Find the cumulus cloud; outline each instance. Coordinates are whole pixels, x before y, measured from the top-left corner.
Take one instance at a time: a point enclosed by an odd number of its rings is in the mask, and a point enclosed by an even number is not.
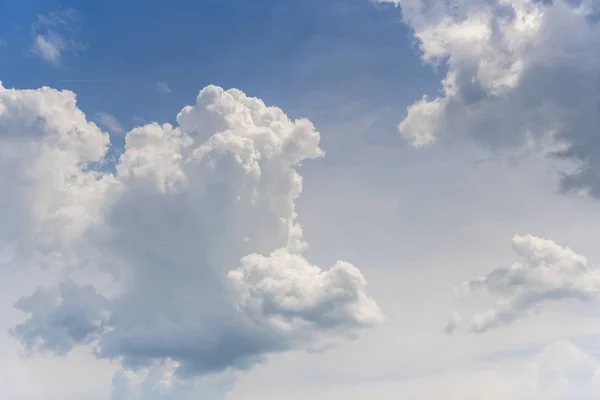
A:
[[[286,249],[279,249],[267,256],[252,254],[244,257],[239,268],[229,273],[229,278],[234,281],[240,300],[240,308],[259,321],[266,321],[273,329],[285,332],[293,332],[297,334],[310,335],[317,329],[340,329],[345,330],[354,326],[369,326],[377,323],[380,318],[376,304],[365,295],[366,281],[358,269],[347,262],[339,261],[327,271],[312,265],[301,255],[291,253]]]
[[[530,235],[513,237],[513,249],[523,260],[508,267],[498,267],[482,277],[466,282],[456,289],[460,296],[468,296],[480,290],[499,297],[496,306],[472,316],[471,323],[471,331],[481,333],[497,327],[509,325],[517,320],[537,313],[546,303],[569,300],[590,301],[598,297],[600,293],[600,268],[592,264],[585,258],[569,248],[560,246],[553,241]]]
[[[400,134],[416,147],[432,144],[435,140],[451,135],[468,137],[499,151],[535,146],[536,150],[567,161],[571,164],[562,179],[562,189],[600,196],[600,148],[596,139],[599,116],[600,93],[597,89],[600,58],[596,50],[600,42],[600,3],[595,0],[570,1],[566,0],[543,1],[539,0],[465,0],[440,1],[418,0],[377,0],[378,3],[391,3],[401,7],[403,19],[414,31],[424,61],[447,70],[439,95],[418,100],[408,108],[406,116],[399,125]]]
[[[101,162],[105,156],[109,143],[109,137],[94,124],[87,121],[85,115],[77,108],[75,95],[70,92],[60,92],[46,87],[36,90],[16,90],[6,89],[0,84],[0,186],[3,194],[0,198],[0,216],[3,222],[0,226],[0,244],[6,263],[56,265],[68,268],[74,258],[75,242],[82,242],[81,236],[88,226],[99,218],[100,201],[112,177],[100,174],[85,166]]]
[[[76,39],[76,31],[75,27],[78,21],[78,14],[73,8],[59,13],[52,13],[45,15],[38,15],[37,20],[33,27],[33,42],[30,49],[30,52],[45,61],[56,65],[60,65],[64,53],[69,52],[73,53],[83,50],[87,47],[84,43]]]
[[[3,193],[1,215],[8,223],[0,227],[0,245],[11,250],[9,262],[30,265],[42,264],[57,267],[67,276],[78,271],[78,283],[66,281],[57,288],[43,288],[15,303],[29,317],[12,331],[29,350],[52,351],[63,355],[75,346],[93,344],[98,357],[120,360],[125,372],[163,371],[168,364],[179,382],[217,372],[248,368],[271,352],[313,347],[322,341],[354,336],[383,318],[375,302],[365,294],[366,281],[357,268],[341,260],[328,270],[312,265],[303,255],[306,244],[294,205],[302,190],[302,178],[296,168],[303,161],[323,156],[317,131],[307,119],[290,120],[284,112],[238,90],[208,86],[200,92],[194,105],[185,107],[177,116],[177,125],[150,123],[126,133],[125,151],[114,168],[101,168],[109,148],[109,138],[77,108],[74,93],[50,89],[20,90],[0,88],[0,183]],[[81,271],[101,273],[111,285],[100,285]],[[122,376],[116,378],[116,387],[134,385]],[[177,392],[190,389],[184,385]]]

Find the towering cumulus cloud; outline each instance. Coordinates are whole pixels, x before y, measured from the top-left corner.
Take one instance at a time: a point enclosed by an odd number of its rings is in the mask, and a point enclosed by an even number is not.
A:
[[[414,29],[424,61],[448,69],[439,96],[432,98],[424,97],[409,107],[405,118],[399,125],[400,134],[416,147],[425,146],[446,135],[465,135],[499,150],[532,145],[557,157],[569,160],[574,165],[562,179],[562,190],[584,192],[596,197],[600,196],[600,150],[597,128],[600,124],[598,78],[600,55],[597,50],[600,43],[600,1],[588,0],[375,0],[380,3],[393,3],[401,7],[404,22]]]
[[[63,355],[78,345],[95,345],[98,357],[119,360],[125,369],[114,379],[115,399],[160,398],[195,398],[191,378],[221,371],[248,368],[266,354],[296,348],[313,348],[339,337],[351,337],[382,319],[378,306],[365,293],[366,280],[353,265],[339,260],[331,269],[321,269],[304,258],[305,243],[293,204],[302,191],[302,178],[295,169],[302,161],[324,156],[319,147],[319,135],[308,120],[290,120],[283,111],[234,89],[228,91],[209,85],[198,94],[196,105],[185,107],[177,117],[177,126],[153,123],[133,129],[126,136],[125,150],[113,173],[103,164],[110,139],[76,107],[74,94],[46,88],[26,91],[0,88],[0,184],[3,195],[0,212],[7,223],[0,226],[0,245],[11,254],[10,262],[29,266],[42,264],[60,268],[66,279],[56,288],[43,288],[15,303],[29,318],[12,330],[30,351],[49,350]],[[100,274],[108,285],[89,278]]]

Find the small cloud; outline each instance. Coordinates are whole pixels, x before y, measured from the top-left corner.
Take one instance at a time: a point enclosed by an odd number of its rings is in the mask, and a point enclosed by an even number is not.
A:
[[[30,51],[45,61],[55,64],[60,64],[61,54],[65,47],[65,42],[63,36],[51,32],[47,36],[41,35],[37,35]]]
[[[43,60],[56,65],[60,65],[64,53],[69,52],[73,53],[84,50],[88,47],[84,43],[75,39],[76,30],[75,26],[78,22],[78,16],[76,10],[68,10],[60,13],[53,13],[46,15],[37,15],[37,21],[33,27],[33,42],[29,51]]]
[[[0,47],[6,46],[7,44],[6,40],[2,39],[1,37],[0,40]]]
[[[496,267],[485,275],[463,283],[458,291],[464,296],[471,296],[477,292],[484,292],[498,297],[494,306],[471,315],[470,331],[474,333],[483,333],[496,328],[509,326],[519,320],[537,315],[549,303],[572,301],[590,302],[600,298],[600,268],[585,257],[576,253],[570,248],[561,246],[554,241],[531,235],[514,235],[513,240],[513,250],[523,260],[508,266]]]
[[[454,312],[450,320],[448,321],[443,330],[443,333],[450,336],[453,335],[457,328],[461,320],[461,319],[460,315],[456,312]]]
[[[163,82],[157,82],[156,85],[157,90],[162,93],[166,94],[171,93],[172,90],[171,89],[168,84],[169,83]]]
[[[117,118],[110,114],[102,112],[98,112],[96,115],[97,122],[111,132],[116,133],[124,133],[125,130]]]

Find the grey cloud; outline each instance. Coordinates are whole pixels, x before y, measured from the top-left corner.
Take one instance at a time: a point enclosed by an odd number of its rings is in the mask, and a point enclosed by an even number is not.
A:
[[[447,335],[453,335],[456,330],[458,327],[461,321],[461,319],[460,315],[456,312],[454,312],[451,318],[446,324],[443,329],[443,333]]]
[[[102,332],[106,319],[104,311],[108,308],[108,301],[91,286],[80,286],[68,281],[60,284],[55,290],[39,288],[30,296],[22,298],[16,302],[15,307],[20,310],[32,316],[22,324],[17,325],[10,333],[19,338],[29,352],[48,350],[60,355],[67,354],[76,344],[88,344],[95,340]]]
[[[402,8],[404,22],[413,28],[425,61],[435,65],[444,64],[448,69],[440,95],[434,98],[417,101],[407,109],[407,115],[399,126],[401,135],[418,148],[450,135],[467,137],[495,150],[507,151],[530,146],[553,157],[571,162],[573,168],[564,172],[561,189],[570,192],[583,192],[595,197],[600,196],[600,150],[598,136],[600,98],[598,70],[600,62],[596,49],[600,41],[600,25],[589,21],[598,10],[597,1],[571,2],[560,0],[550,2],[523,0],[507,2],[501,1],[472,0],[461,2],[438,2],[400,0],[391,2]]]

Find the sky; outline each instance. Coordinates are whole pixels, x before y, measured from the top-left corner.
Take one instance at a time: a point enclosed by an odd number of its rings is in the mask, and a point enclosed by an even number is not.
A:
[[[294,0],[112,1],[0,0],[0,352],[0,398],[12,400],[227,400],[312,399],[593,400],[600,391],[600,321],[596,314],[600,296],[600,252],[594,232],[600,216],[600,85],[600,2],[596,0]]]

